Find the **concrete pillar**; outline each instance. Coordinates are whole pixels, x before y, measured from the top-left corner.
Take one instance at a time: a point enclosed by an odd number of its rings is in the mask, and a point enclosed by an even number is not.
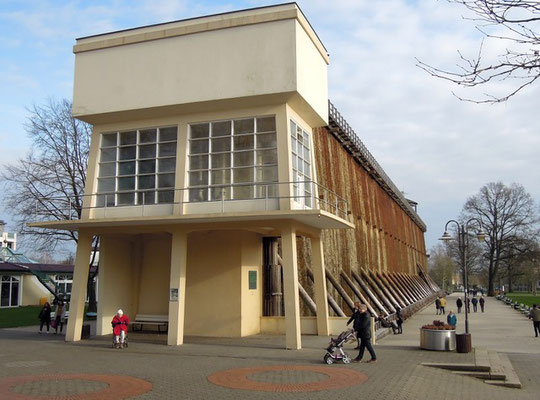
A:
[[[86,297],[90,258],[92,249],[92,239],[93,235],[89,233],[80,231],[78,241],[75,261],[71,295],[70,302],[68,322],[66,332],[65,341],[77,341],[81,340],[82,327],[84,314],[84,309]]]
[[[301,343],[300,315],[297,260],[296,237],[296,231],[294,227],[285,227],[282,231],[283,278],[284,286],[285,321],[286,329],[286,349],[301,349]]]
[[[186,273],[187,265],[187,233],[183,231],[176,231],[172,233],[171,254],[169,308],[168,345],[179,345],[183,344],[184,330],[185,304]],[[174,291],[177,295],[177,299],[170,298]]]
[[[311,239],[312,249],[312,265],[314,280],[315,301],[317,308],[317,332],[319,336],[328,336],[330,331],[329,328],[328,312],[327,293],[323,247],[323,245],[320,237]]]

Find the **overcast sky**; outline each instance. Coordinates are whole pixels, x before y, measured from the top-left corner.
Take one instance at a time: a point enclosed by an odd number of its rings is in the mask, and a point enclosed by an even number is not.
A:
[[[505,183],[520,182],[540,204],[540,169],[538,165],[540,142],[538,115],[540,108],[540,84],[530,87],[505,104],[481,105],[459,101],[451,92],[457,89],[449,83],[435,79],[417,67],[415,57],[440,67],[453,67],[458,61],[457,49],[470,56],[475,56],[481,39],[472,22],[464,19],[465,9],[442,0],[384,0],[308,0],[297,2],[330,53],[329,94],[331,99],[394,182],[407,196],[419,203],[418,213],[427,224],[426,243],[429,249],[442,233],[446,221],[457,216],[467,197],[476,193],[486,183],[500,180]],[[23,157],[30,147],[24,128],[28,107],[45,103],[48,98],[72,98],[74,56],[71,48],[77,37],[197,16],[273,4],[267,1],[97,0],[93,1],[29,0],[0,0],[0,167]],[[504,43],[486,44],[486,55],[496,55],[504,51]],[[0,206],[0,219],[10,221],[9,211]],[[500,85],[495,90],[504,90],[508,86]]]

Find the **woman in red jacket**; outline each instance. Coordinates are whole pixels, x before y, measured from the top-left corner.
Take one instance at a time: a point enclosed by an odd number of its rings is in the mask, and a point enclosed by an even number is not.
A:
[[[125,316],[120,308],[116,314],[113,318],[112,322],[114,339],[115,348],[120,348],[121,350],[124,346],[125,338],[127,334],[127,328],[129,324],[129,319],[126,315]]]

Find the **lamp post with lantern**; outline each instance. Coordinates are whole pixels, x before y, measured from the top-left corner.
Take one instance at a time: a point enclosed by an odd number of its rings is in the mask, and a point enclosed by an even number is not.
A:
[[[463,268],[463,272],[465,308],[465,334],[469,335],[468,312],[468,279],[467,256],[467,251],[469,243],[469,225],[473,223],[478,224],[479,229],[475,236],[481,241],[484,241],[486,236],[485,232],[483,231],[482,222],[476,218],[471,218],[464,223],[460,223],[455,220],[450,220],[446,223],[444,232],[442,236],[439,240],[447,241],[452,240],[457,240],[461,257],[461,261]],[[452,223],[456,225],[457,231],[457,236],[455,239],[448,231],[448,226]]]

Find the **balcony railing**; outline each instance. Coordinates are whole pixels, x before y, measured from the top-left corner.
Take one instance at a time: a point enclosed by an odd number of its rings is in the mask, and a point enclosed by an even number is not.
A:
[[[348,221],[350,213],[347,200],[324,186],[312,181],[302,181],[298,182],[250,183],[191,187],[179,189],[172,188],[107,192],[79,196],[79,199],[62,197],[41,198],[36,201],[35,220],[41,222],[60,219],[52,216],[49,211],[53,203],[58,216],[58,210],[65,220],[78,220],[85,210],[90,210],[90,220],[120,215],[115,210],[129,209],[129,213],[122,216],[138,216],[157,215],[150,210],[165,206],[170,207],[166,214],[171,216],[175,205],[180,205],[178,215],[255,211],[262,212],[283,209],[281,200],[290,200],[291,210],[322,210]],[[85,204],[81,209],[77,209],[77,204]],[[292,193],[286,196],[281,193]]]

